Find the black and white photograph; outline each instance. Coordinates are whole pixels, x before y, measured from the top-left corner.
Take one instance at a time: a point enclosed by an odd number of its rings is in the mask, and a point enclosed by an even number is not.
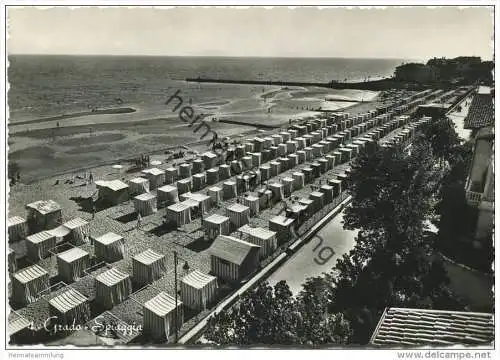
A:
[[[360,352],[359,358],[383,357],[379,351],[400,349],[387,358],[495,359],[494,242],[495,2],[378,5],[362,4],[299,5],[171,4],[40,3],[4,5],[5,93],[4,199],[5,359],[51,354],[71,348],[67,360],[83,350],[102,349],[81,358],[115,356],[107,351],[130,349],[327,349]],[[132,351],[128,356],[150,356]]]

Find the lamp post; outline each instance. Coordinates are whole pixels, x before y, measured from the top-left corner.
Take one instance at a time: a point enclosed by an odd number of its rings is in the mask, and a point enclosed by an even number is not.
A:
[[[174,275],[175,297],[175,304],[174,317],[175,339],[176,344],[178,341],[178,286],[177,271],[178,261],[179,257],[176,251],[174,251]],[[189,266],[187,261],[185,259],[185,263],[183,267],[184,269],[185,270],[189,270]]]

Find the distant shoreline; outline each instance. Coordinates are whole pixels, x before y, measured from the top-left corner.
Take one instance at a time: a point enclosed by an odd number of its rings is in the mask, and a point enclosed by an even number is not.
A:
[[[14,126],[30,124],[47,122],[52,121],[62,120],[79,117],[91,115],[116,114],[123,114],[136,112],[136,109],[129,107],[125,107],[123,108],[118,108],[104,109],[92,111],[86,111],[60,115],[44,118],[24,121],[16,122],[9,122],[8,126]]]

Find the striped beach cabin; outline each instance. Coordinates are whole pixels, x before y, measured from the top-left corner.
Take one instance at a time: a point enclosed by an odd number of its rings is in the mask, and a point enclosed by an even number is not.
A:
[[[90,306],[87,298],[76,290],[70,287],[66,291],[55,297],[49,300],[50,315],[57,317],[57,324],[61,325],[82,324],[86,323],[91,318]]]
[[[141,177],[135,177],[137,178],[129,179],[128,183],[130,190],[130,194],[133,195],[139,195],[150,191],[149,182],[149,180],[145,178]]]
[[[277,248],[277,241],[276,232],[264,228],[258,227],[251,227],[247,225],[244,225],[237,230],[243,234],[243,240],[244,240],[253,244],[260,246],[259,254],[259,258],[263,259],[272,254]]]
[[[31,261],[36,262],[44,258],[50,256],[50,250],[56,246],[56,237],[48,231],[41,231],[41,232],[31,235],[26,238],[26,242],[27,256]]]
[[[110,309],[124,301],[132,293],[132,287],[130,275],[112,267],[111,269],[100,274],[95,278],[96,294],[96,302],[104,309]]]
[[[124,244],[124,238],[116,233],[109,232],[95,239],[94,240],[94,253],[98,261],[104,261],[108,263],[115,262],[124,258],[125,249]]]
[[[54,228],[60,225],[62,221],[62,212],[61,208],[59,204],[52,200],[42,200],[26,205],[27,215],[27,220],[28,226],[30,233],[35,233],[40,231]]]
[[[230,220],[228,217],[216,214],[213,214],[202,220],[202,223],[205,231],[205,235],[206,239],[210,241],[215,239],[218,235],[230,235]]]
[[[177,301],[177,307],[176,309],[175,298],[165,292],[160,292],[159,294],[145,303],[143,307],[143,333],[150,337],[155,341],[166,341],[170,335],[175,332],[175,313],[177,313],[177,328],[181,327],[183,323],[183,310],[181,301]]]
[[[256,270],[259,264],[259,256],[260,246],[251,243],[246,241],[240,240],[234,237],[221,235],[217,237],[209,249],[209,253],[211,257],[211,272],[220,279],[230,282],[238,282],[252,273]]]
[[[42,296],[41,292],[49,288],[49,275],[47,271],[40,266],[35,264],[16,272],[12,278],[12,299],[15,304],[26,305],[36,301]]]
[[[86,276],[85,271],[90,265],[90,260],[89,253],[80,248],[76,247],[61,253],[57,255],[57,261],[58,273],[65,283],[71,283],[75,281],[81,277]]]
[[[197,270],[194,270],[183,278],[180,283],[181,298],[184,305],[191,309],[201,311],[206,309],[208,304],[212,303],[216,297],[217,289],[217,277],[205,274]]]
[[[19,216],[9,217],[7,222],[8,230],[8,237],[9,235],[8,242],[15,242],[24,239],[28,234],[28,226],[27,221],[23,218]]]
[[[159,254],[148,248],[147,250],[137,255],[132,259],[133,275],[133,281],[141,285],[148,284],[162,277],[165,272],[166,272],[165,255]]]

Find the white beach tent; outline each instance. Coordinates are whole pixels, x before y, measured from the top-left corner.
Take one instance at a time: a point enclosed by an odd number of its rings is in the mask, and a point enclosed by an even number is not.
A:
[[[35,264],[16,272],[12,278],[12,297],[14,302],[19,304],[26,305],[39,299],[41,296],[40,292],[49,288],[49,275],[47,271],[40,266]]]
[[[236,203],[226,207],[226,216],[230,218],[231,223],[233,224],[236,229],[244,225],[249,223],[250,219],[250,208],[241,204]]]
[[[27,221],[23,218],[19,216],[14,216],[7,219],[8,233],[8,241],[13,242],[21,240],[25,238],[28,234],[28,228]]]
[[[134,198],[134,207],[136,212],[138,213],[142,216],[147,216],[152,214],[156,212],[157,211],[156,200],[156,196],[150,193],[144,193],[135,197]]]
[[[69,325],[73,323],[78,324],[83,324],[90,320],[90,316],[91,316],[89,303],[87,298],[76,290],[70,287],[66,291],[55,297],[49,300],[50,315],[57,317],[57,323],[60,325]]]
[[[259,254],[259,258],[263,259],[272,254],[277,248],[277,239],[276,232],[264,228],[258,227],[251,227],[247,225],[243,226],[237,230],[246,235],[243,240],[254,244],[260,246]]]
[[[167,207],[166,212],[166,217],[167,221],[174,224],[178,227],[182,226],[191,222],[191,207],[184,203],[177,203]]]
[[[57,255],[58,274],[62,278],[65,283],[70,283],[75,281],[81,277],[85,276],[85,270],[90,266],[90,260],[89,253],[77,247],[71,249],[61,253]]]
[[[139,195],[150,191],[149,184],[149,180],[145,178],[141,177],[135,177],[137,178],[130,179],[128,182],[130,190],[130,194],[133,195]]]
[[[148,284],[162,277],[166,270],[165,255],[159,254],[148,248],[147,250],[133,257],[132,261],[133,269],[133,278],[135,282],[141,285]]]
[[[124,244],[124,238],[116,233],[109,232],[98,237],[94,240],[94,253],[98,261],[104,261],[110,263],[118,261],[124,258],[125,249]]]
[[[215,298],[217,290],[217,277],[205,274],[197,270],[194,270],[183,278],[180,283],[181,298],[184,305],[191,309],[198,310],[202,310],[206,309],[207,305],[212,302]]]
[[[130,275],[123,272],[115,268],[113,268],[100,274],[95,278],[96,294],[96,302],[105,309],[110,309],[124,301],[132,293],[132,287]]]
[[[183,313],[182,302],[178,301],[176,306],[174,297],[173,297],[165,292],[161,292],[156,296],[145,303],[143,307],[143,332],[156,341],[163,341],[168,338],[173,331],[175,331],[175,310],[177,313],[177,327],[180,328],[183,322]]]
[[[150,168],[152,169],[147,169],[142,171],[142,174],[149,179],[150,183],[150,189],[155,189],[165,184],[166,179],[166,175],[165,171],[157,168]]]
[[[178,191],[177,187],[169,185],[165,185],[157,189],[157,195],[158,207],[161,207],[170,205],[179,202]]]
[[[41,231],[41,232],[31,235],[26,238],[27,255],[30,260],[36,262],[46,257],[50,256],[50,250],[56,246],[56,237],[48,231]]]
[[[213,214],[204,219],[203,219],[202,223],[205,230],[205,234],[208,240],[213,240],[219,235],[229,235],[230,231],[230,220],[228,217],[216,214]]]

